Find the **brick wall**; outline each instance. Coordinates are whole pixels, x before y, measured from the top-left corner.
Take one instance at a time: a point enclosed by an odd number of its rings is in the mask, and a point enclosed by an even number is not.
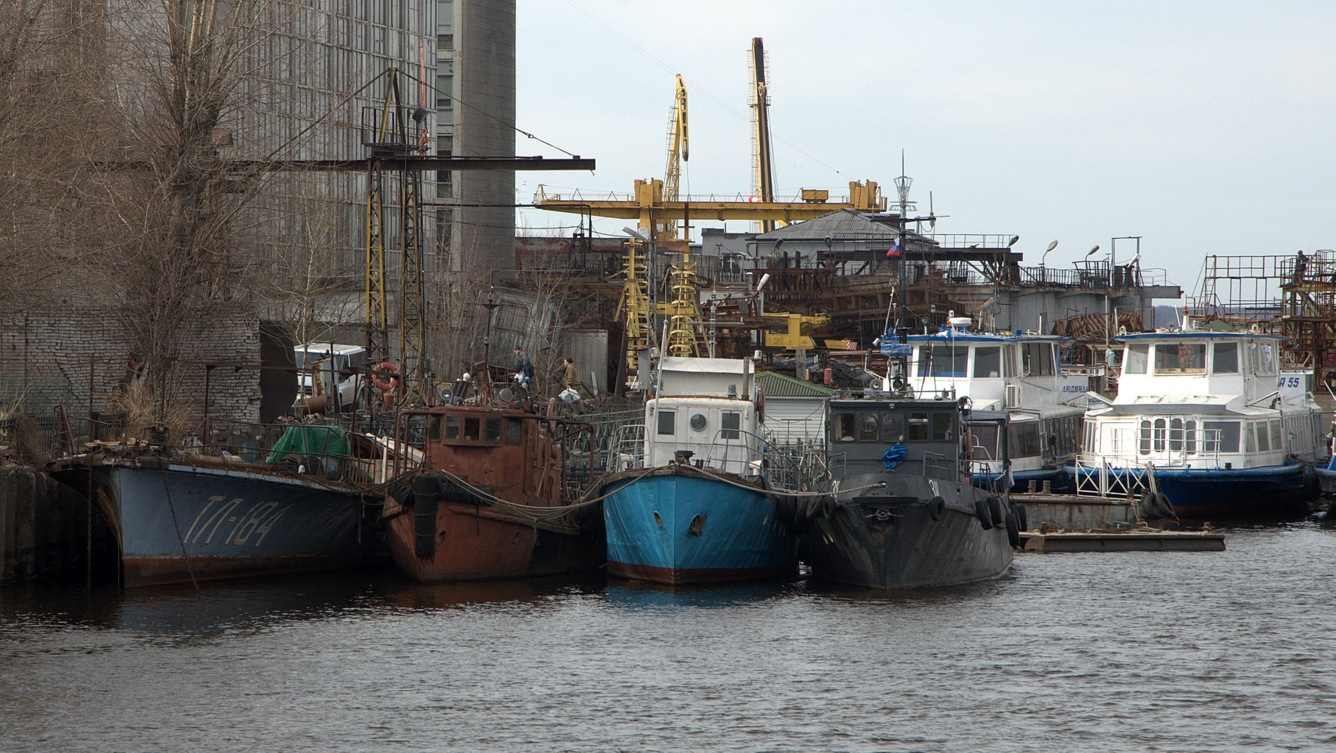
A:
[[[113,314],[96,307],[66,306],[56,310],[0,315],[0,407],[39,416],[48,415],[61,404],[76,421],[89,415],[91,382],[93,412],[116,412],[115,400],[127,375],[130,355],[128,340]],[[189,396],[195,416],[204,417],[205,364],[254,365],[260,364],[258,322],[252,318],[198,321],[184,339],[188,346],[183,354],[183,391]],[[250,422],[258,420],[259,390],[257,369],[214,368],[208,377],[208,415]]]

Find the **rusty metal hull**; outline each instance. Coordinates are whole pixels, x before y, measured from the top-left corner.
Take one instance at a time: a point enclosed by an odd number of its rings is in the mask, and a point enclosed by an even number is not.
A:
[[[576,572],[601,566],[605,561],[601,513],[596,503],[572,504],[580,499],[581,482],[588,477],[593,458],[573,452],[572,447],[588,447],[589,426],[580,422],[529,413],[512,407],[465,405],[435,407],[413,415],[425,418],[424,463],[404,481],[411,486],[392,490],[386,497],[384,513],[391,556],[400,572],[419,583],[522,577]]]
[[[483,505],[448,503],[437,504],[432,526],[436,538],[431,556],[419,556],[416,544],[417,517],[414,510],[391,498],[386,501],[388,540],[392,558],[399,571],[413,580],[425,583],[551,575],[595,569],[605,562],[602,534],[583,527],[569,532],[537,527],[532,520],[521,520]]]
[[[87,490],[90,476],[98,504],[114,531],[121,551],[122,581],[126,587],[204,581],[308,571],[363,567],[384,558],[384,537],[364,524],[362,495],[358,488],[251,466],[235,467],[173,463],[157,458],[130,458],[71,464],[54,475],[78,490]]]
[[[862,492],[836,492],[832,501],[811,518],[803,539],[803,559],[811,566],[813,577],[851,585],[887,590],[957,584],[1000,577],[1009,569],[1014,554],[1004,524],[984,529],[974,507],[977,500],[987,498],[987,493],[966,483],[931,480],[921,476],[887,473],[847,477],[840,482],[844,489],[865,488]],[[942,506],[934,507],[933,498],[941,498]]]

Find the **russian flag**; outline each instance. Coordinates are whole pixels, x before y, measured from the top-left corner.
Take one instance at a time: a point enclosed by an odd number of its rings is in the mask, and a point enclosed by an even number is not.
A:
[[[897,257],[901,255],[902,251],[902,240],[898,235],[892,247],[887,252],[886,256],[891,257]]]

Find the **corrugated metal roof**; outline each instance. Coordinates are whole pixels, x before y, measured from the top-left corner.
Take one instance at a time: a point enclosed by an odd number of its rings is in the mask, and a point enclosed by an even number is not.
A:
[[[755,380],[761,387],[767,397],[805,397],[828,398],[833,394],[833,389],[803,381],[774,372],[761,372],[756,375]]]

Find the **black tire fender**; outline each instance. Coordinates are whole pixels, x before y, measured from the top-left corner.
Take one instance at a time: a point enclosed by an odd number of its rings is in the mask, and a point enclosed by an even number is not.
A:
[[[928,502],[928,511],[930,519],[934,521],[940,521],[944,518],[946,511],[946,507],[944,498],[940,496],[935,496]]]
[[[1022,532],[1029,530],[1028,523],[1028,515],[1026,509],[1023,505],[1013,505],[1013,511],[1016,515],[1018,526],[1018,530]]]
[[[1021,540],[1019,528],[1019,522],[1014,511],[1007,514],[1005,518],[1006,531],[1009,543],[1014,548],[1019,548],[1021,545]]]
[[[976,516],[984,530],[990,530],[993,526],[991,514],[988,503],[986,499],[976,499],[974,504]]]
[[[991,518],[993,526],[999,526],[1003,524],[1005,520],[1005,509],[1000,498],[996,496],[989,496],[987,499],[987,504],[991,514]]]
[[[1167,496],[1162,491],[1155,494],[1153,502],[1156,509],[1166,518],[1178,518],[1172,505]]]

